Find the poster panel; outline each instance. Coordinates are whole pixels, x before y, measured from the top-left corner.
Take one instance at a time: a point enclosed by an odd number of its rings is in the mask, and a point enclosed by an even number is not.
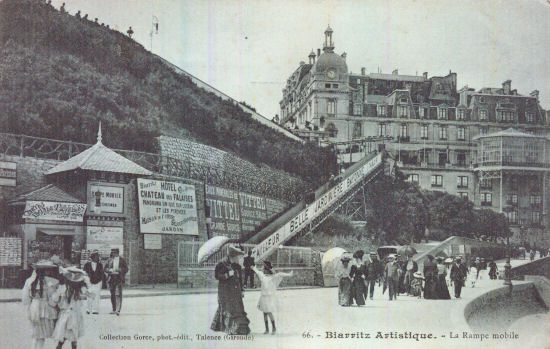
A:
[[[102,214],[103,213],[124,213],[124,188],[122,187],[105,185],[94,185],[96,184],[90,186],[89,198],[90,211],[93,212],[95,211],[97,199],[96,196],[99,192],[99,201]]]
[[[260,225],[267,220],[266,203],[266,198],[261,196],[240,192],[239,193],[240,205],[241,225],[242,233],[245,234],[255,231]]]
[[[181,183],[138,178],[138,197],[139,209],[140,229],[142,233],[169,234],[198,235],[198,222],[197,209],[195,195],[195,186]]]
[[[22,218],[38,219],[45,220],[63,221],[82,222],[87,206],[86,204],[57,202],[35,201],[27,201],[25,209]]]
[[[120,227],[87,226],[87,242],[86,246],[87,250],[92,251],[96,249],[99,251],[100,257],[105,258],[109,257],[112,248],[118,248],[120,252],[120,255],[123,255],[123,228]]]
[[[223,235],[232,238],[241,238],[241,221],[239,198],[239,194],[237,191],[220,187],[207,185],[206,188],[206,205],[209,206],[211,223],[210,228],[211,236]]]

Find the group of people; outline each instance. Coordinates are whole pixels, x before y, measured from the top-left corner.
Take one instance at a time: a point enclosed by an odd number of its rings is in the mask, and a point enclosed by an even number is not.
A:
[[[351,256],[346,253],[342,256],[335,272],[335,277],[338,284],[338,301],[340,306],[365,305],[367,298],[373,299],[374,285],[383,282],[383,293],[388,290],[389,301],[396,300],[399,293],[426,299],[450,299],[447,277],[454,286],[454,298],[460,298],[462,289],[465,285],[468,273],[468,269],[460,256],[453,259],[451,267],[447,266],[443,257],[435,257],[428,255],[423,265],[423,271],[419,271],[418,263],[410,255],[405,259],[395,254],[391,254],[385,257],[383,263],[379,261],[377,253],[373,252],[369,254],[369,258],[363,258],[366,254],[360,249]]]
[[[271,334],[275,334],[276,330],[275,313],[278,309],[277,289],[283,278],[292,276],[293,272],[288,273],[276,272],[269,261],[263,261],[263,271],[257,268],[251,255],[250,250],[246,259],[244,273],[240,262],[244,252],[236,246],[229,245],[227,258],[218,263],[215,268],[215,277],[218,281],[218,307],[211,325],[211,329],[215,331],[222,331],[228,334],[235,335],[248,335],[250,332],[249,324],[250,322],[245,311],[243,302],[244,292],[243,274],[248,274],[249,270],[257,275],[261,283],[261,293],[257,308],[263,313],[265,326],[265,334],[269,334],[269,322],[271,322]],[[251,277],[252,287],[254,282],[253,276]]]
[[[122,285],[128,269],[126,261],[119,255],[119,249],[112,249],[110,258],[104,267],[101,263],[98,251],[94,251],[90,257],[90,261],[86,263],[83,269],[72,266],[65,266],[50,260],[40,261],[32,265],[34,271],[26,281],[22,290],[22,303],[26,308],[29,320],[32,328],[33,349],[43,349],[46,338],[53,338],[57,343],[57,348],[61,349],[65,341],[69,341],[73,349],[77,348],[78,339],[84,334],[84,326],[83,313],[85,306],[83,302],[87,297],[87,313],[99,314],[100,291],[104,281],[108,282],[111,290],[112,314],[119,315],[122,301]]]

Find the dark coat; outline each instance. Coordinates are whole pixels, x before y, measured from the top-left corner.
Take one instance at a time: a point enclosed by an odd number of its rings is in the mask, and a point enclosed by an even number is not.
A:
[[[105,277],[103,266],[100,261],[97,264],[97,266],[95,271],[93,271],[92,265],[91,261],[88,261],[85,265],[83,269],[88,275],[92,284],[96,284],[100,282],[104,281]]]
[[[461,263],[462,264],[458,264],[454,263],[453,264],[450,271],[450,279],[454,281],[463,281],[466,279],[467,275],[467,269],[465,265]]]

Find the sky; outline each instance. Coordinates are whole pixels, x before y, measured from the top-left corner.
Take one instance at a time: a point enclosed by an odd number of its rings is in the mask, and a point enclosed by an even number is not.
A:
[[[512,88],[525,95],[536,89],[540,91],[540,102],[545,109],[550,109],[550,0],[292,0],[53,0],[54,7],[59,7],[63,1],[68,12],[73,14],[78,10],[125,33],[130,25],[134,31],[135,40],[162,57],[239,101],[244,101],[256,108],[259,113],[270,119],[279,112],[279,103],[286,80],[295,70],[301,61],[307,62],[310,51],[322,47],[326,26],[331,25],[336,53],[346,52],[348,69],[356,74],[365,66],[367,73],[377,72],[390,73],[397,68],[400,74],[439,76],[445,75],[451,70],[458,73],[458,88],[467,85],[476,89],[484,87],[500,87],[503,81],[512,79]],[[150,36],[154,16],[158,19],[159,31]]]

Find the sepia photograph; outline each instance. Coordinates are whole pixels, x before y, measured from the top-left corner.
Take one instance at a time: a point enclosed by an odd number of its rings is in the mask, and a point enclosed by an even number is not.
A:
[[[550,0],[0,0],[0,349],[326,349],[341,348],[550,349]]]

